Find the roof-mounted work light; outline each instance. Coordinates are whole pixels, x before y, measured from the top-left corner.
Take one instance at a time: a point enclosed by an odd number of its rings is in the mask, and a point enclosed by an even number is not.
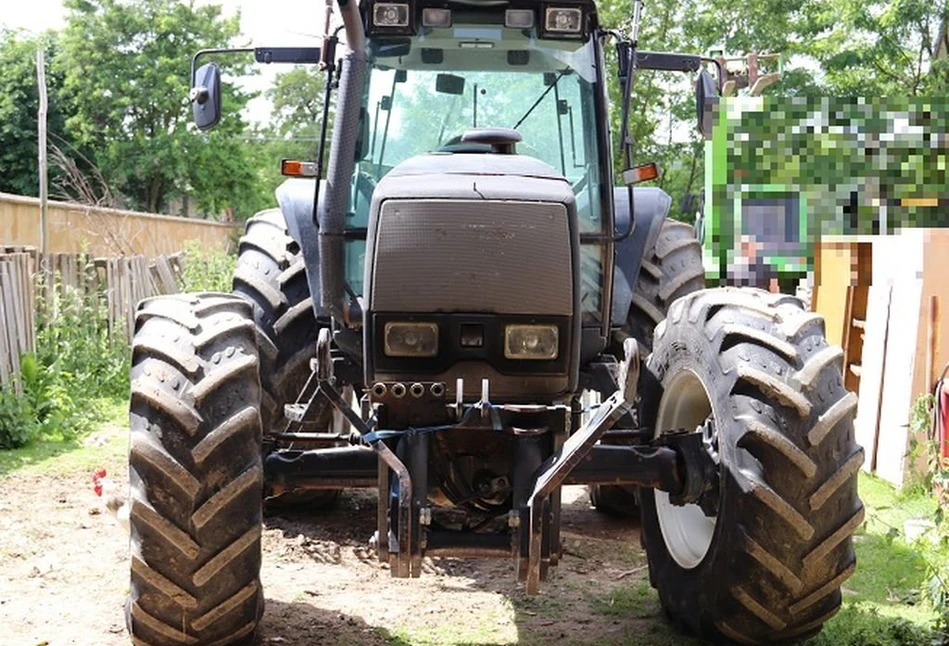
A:
[[[440,28],[444,28],[451,27],[452,23],[452,13],[450,9],[442,8],[433,8],[429,7],[422,10],[422,23],[423,27]]]
[[[575,7],[553,7],[547,6],[545,10],[543,27],[546,34],[552,37],[577,37],[582,36],[584,23],[582,9]]]
[[[535,17],[535,13],[533,9],[507,9],[505,12],[505,27],[519,29],[531,29],[534,25]]]
[[[378,2],[372,6],[372,30],[384,33],[403,34],[411,33],[413,29],[413,17],[410,3]]]

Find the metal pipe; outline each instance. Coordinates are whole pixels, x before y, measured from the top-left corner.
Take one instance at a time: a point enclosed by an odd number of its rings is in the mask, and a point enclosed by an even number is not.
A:
[[[563,484],[634,485],[653,488],[671,493],[679,493],[682,489],[684,480],[677,453],[673,448],[624,445],[606,445],[600,444],[593,447],[587,457],[580,461],[566,477]]]
[[[357,4],[354,0],[338,0],[348,47],[350,51],[344,59],[340,79],[335,125],[326,178],[325,206],[319,214],[321,273],[321,304],[334,318],[343,319],[345,249],[343,236],[350,204],[350,184],[355,162],[356,145],[360,132],[361,107],[368,60],[365,37]]]
[[[350,487],[372,487],[376,485],[377,456],[371,449],[361,446],[327,448],[298,452],[284,451],[271,453],[264,460],[264,470],[265,478],[276,493],[286,490],[301,489],[336,489]]]

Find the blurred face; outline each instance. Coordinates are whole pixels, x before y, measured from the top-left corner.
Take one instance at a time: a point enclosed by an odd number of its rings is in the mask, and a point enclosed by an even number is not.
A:
[[[757,254],[757,243],[753,235],[742,235],[740,242],[740,247],[742,256],[749,259],[755,258]]]

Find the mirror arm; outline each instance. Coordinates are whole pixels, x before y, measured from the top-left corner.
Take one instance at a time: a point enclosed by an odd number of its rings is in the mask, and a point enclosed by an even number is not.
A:
[[[636,66],[637,43],[631,41],[626,52],[628,59],[626,63],[626,73],[623,86],[620,141],[624,151],[624,159],[627,168],[632,168],[632,145],[629,132],[629,117],[632,89]],[[629,193],[629,205],[630,211],[629,224],[621,234],[614,231],[614,243],[621,242],[631,235],[635,226],[633,215],[633,189],[630,184],[627,189]]]
[[[198,62],[201,57],[213,54],[230,53],[247,53],[254,52],[255,48],[249,47],[244,48],[213,48],[200,50],[192,57],[190,75],[190,87],[195,87],[196,77],[196,71],[198,67]]]
[[[715,65],[718,71],[717,78],[717,82],[719,94],[720,96],[722,94],[725,78],[725,71],[721,60],[716,58],[700,57],[700,60],[705,63],[710,63]]]
[[[320,186],[323,178],[325,154],[328,125],[330,100],[334,82],[334,75],[338,71],[338,67],[332,59],[338,40],[337,36],[342,27],[334,31],[333,35],[324,39],[324,52],[330,52],[327,65],[322,112],[322,121],[320,129],[320,136],[316,162],[317,166],[317,172],[315,180],[312,216],[312,222],[319,229],[319,206]]]

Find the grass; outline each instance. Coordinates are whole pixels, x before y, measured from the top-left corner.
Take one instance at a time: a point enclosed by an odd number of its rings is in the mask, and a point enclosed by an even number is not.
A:
[[[41,473],[64,474],[95,470],[104,463],[124,462],[128,446],[127,431],[127,400],[101,399],[88,403],[100,410],[104,419],[99,431],[71,439],[58,436],[35,440],[20,448],[0,451],[0,477],[15,472],[24,475]]]
[[[867,511],[865,522],[854,537],[857,560],[856,572],[844,585],[844,604],[839,614],[827,624],[820,635],[806,642],[806,646],[929,646],[943,642],[942,637],[932,628],[939,614],[926,599],[925,590],[930,578],[929,564],[943,557],[935,546],[919,542],[911,544],[905,540],[904,521],[915,518],[931,519],[936,510],[936,502],[919,488],[899,492],[887,483],[872,476],[861,473],[859,482],[860,494]]]
[[[646,580],[641,580],[629,587],[622,587],[611,591],[606,595],[592,599],[592,606],[594,611],[608,617],[625,617],[646,618],[658,615],[661,612],[656,594]]]

